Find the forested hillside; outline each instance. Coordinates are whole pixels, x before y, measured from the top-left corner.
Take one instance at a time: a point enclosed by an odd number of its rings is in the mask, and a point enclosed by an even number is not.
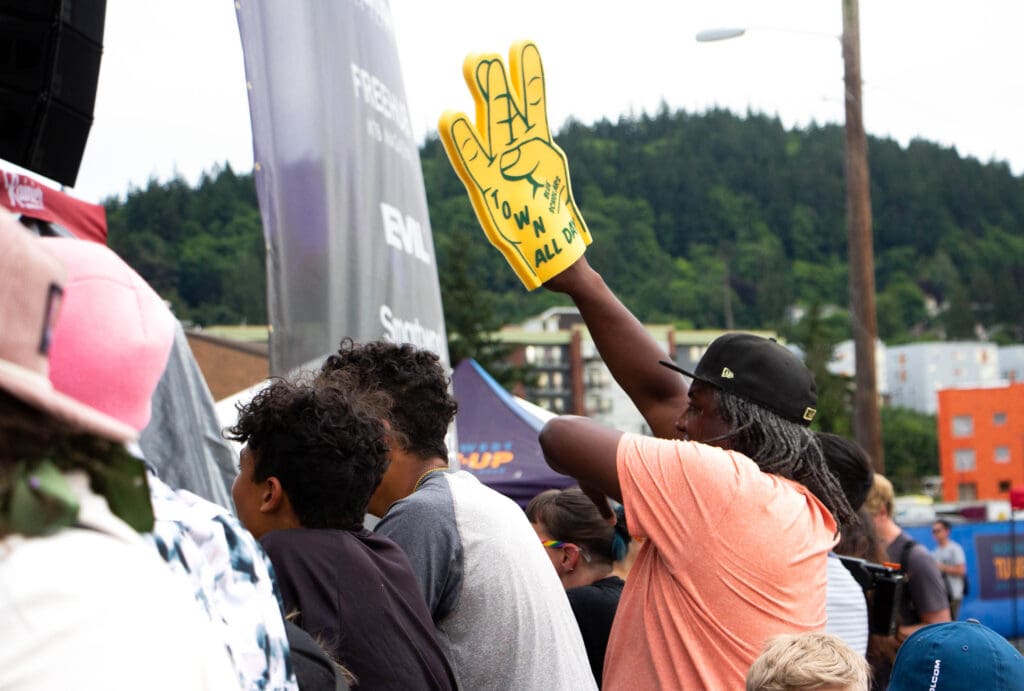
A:
[[[786,131],[775,118],[715,111],[699,115],[665,112],[589,126],[570,122],[555,139],[567,153],[576,198],[595,240],[587,256],[641,319],[698,327],[781,328],[790,306],[846,306],[847,283],[842,129],[832,126]],[[1024,342],[1024,178],[1013,176],[1007,166],[960,158],[955,151],[919,140],[905,149],[888,140],[869,139],[880,337],[890,342],[927,338],[974,338],[976,324],[1000,342]],[[201,323],[266,321],[263,243],[251,176],[224,169],[213,170],[193,189],[180,180],[155,183],[107,203],[111,244],[173,304],[180,317]],[[533,314],[563,298],[542,292],[528,295],[478,228],[463,189],[435,138],[420,150],[450,332],[467,335]]]
[[[108,244],[144,277],[171,305],[180,319],[202,324],[266,323],[265,246],[252,175],[237,175],[228,167],[205,174],[193,189],[180,179],[164,183],[151,182],[146,188],[129,191],[124,199],[107,200]]]

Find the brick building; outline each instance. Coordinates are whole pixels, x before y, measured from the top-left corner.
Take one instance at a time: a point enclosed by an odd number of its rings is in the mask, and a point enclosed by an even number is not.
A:
[[[262,340],[245,341],[192,330],[186,332],[189,345],[206,381],[214,400],[218,401],[264,380],[269,376],[269,350],[266,338],[266,328],[262,327]]]

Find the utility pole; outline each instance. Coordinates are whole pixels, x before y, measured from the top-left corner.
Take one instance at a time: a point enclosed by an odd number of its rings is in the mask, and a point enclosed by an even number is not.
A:
[[[843,0],[843,31],[841,39],[844,65],[845,100],[845,175],[846,179],[850,308],[855,354],[854,427],[856,440],[866,451],[872,460],[875,472],[884,473],[885,469],[876,375],[875,346],[877,331],[873,250],[873,238],[866,136],[863,123],[858,0]]]

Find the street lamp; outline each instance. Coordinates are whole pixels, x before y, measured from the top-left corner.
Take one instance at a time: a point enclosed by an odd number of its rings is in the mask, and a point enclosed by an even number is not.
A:
[[[849,266],[849,293],[855,356],[854,426],[856,440],[869,454],[878,473],[885,473],[876,377],[875,344],[877,335],[872,228],[866,137],[863,122],[861,88],[858,0],[843,0],[843,32],[840,37],[844,66],[845,104],[845,165]],[[748,28],[716,28],[697,32],[696,41],[703,42],[725,40],[742,36]],[[808,34],[812,32],[764,27],[748,27],[754,29]]]

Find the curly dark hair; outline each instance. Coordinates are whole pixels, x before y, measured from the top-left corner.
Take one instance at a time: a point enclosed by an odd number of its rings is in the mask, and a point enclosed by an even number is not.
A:
[[[362,392],[349,386],[343,376],[329,380],[299,381],[276,379],[247,404],[238,406],[238,422],[226,431],[226,437],[247,444],[254,455],[253,479],[258,482],[273,476],[279,479],[301,525],[307,528],[346,529],[361,525],[369,501],[381,480],[389,462],[386,431],[380,416],[389,403],[386,394]]]
[[[391,434],[403,449],[422,459],[448,456],[444,438],[459,406],[449,391],[449,380],[437,354],[408,344],[396,344],[380,341],[358,344],[347,338],[340,343],[338,352],[329,356],[321,368],[319,378],[331,378],[343,372],[358,389],[369,391],[383,391],[391,398],[391,405],[386,416],[391,427]]]

